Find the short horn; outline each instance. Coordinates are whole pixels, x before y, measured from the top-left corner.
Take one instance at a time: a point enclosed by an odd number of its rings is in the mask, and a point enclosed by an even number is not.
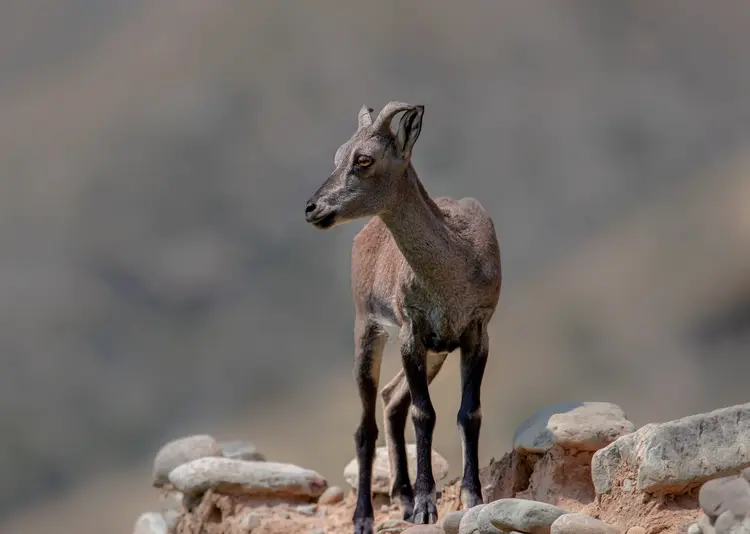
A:
[[[363,105],[359,112],[358,117],[358,125],[359,129],[370,126],[373,123],[371,114],[373,111],[373,109]]]
[[[403,111],[414,109],[415,106],[402,102],[392,101],[385,105],[384,107],[378,115],[373,124],[373,129],[385,133],[390,132],[391,121],[395,115]]]

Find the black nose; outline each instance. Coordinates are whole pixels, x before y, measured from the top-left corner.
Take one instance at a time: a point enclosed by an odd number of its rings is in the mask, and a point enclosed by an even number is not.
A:
[[[312,201],[308,201],[306,204],[305,210],[305,214],[308,215],[313,212],[316,208],[316,204]]]

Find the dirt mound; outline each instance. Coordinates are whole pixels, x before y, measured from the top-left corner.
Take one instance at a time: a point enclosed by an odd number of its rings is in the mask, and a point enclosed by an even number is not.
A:
[[[750,456],[736,445],[750,440],[750,403],[636,429],[627,425],[619,407],[600,403],[552,406],[531,416],[514,439],[514,449],[480,471],[484,504],[475,513],[462,515],[459,479],[447,483],[438,494],[439,523],[445,534],[456,534],[459,521],[464,532],[493,533],[500,529],[527,532],[530,527],[525,521],[547,517],[553,532],[568,533],[580,522],[593,522],[604,528],[623,533],[674,534],[689,532],[722,533],[722,524],[740,524],[750,512],[750,486],[738,473],[750,478]],[[162,512],[141,515],[134,534],[350,534],[356,494],[331,487],[319,473],[296,466],[254,459],[215,457],[222,444],[206,448],[206,436],[186,438],[163,448],[155,461],[154,484],[162,490]],[[375,525],[378,534],[396,534],[412,526],[401,520],[401,509],[381,493],[374,493]],[[163,477],[163,466],[176,464],[180,458],[186,460]],[[449,514],[454,520],[442,524]]]
[[[342,502],[328,505],[301,505],[290,503],[278,503],[274,505],[258,504],[247,498],[207,494],[195,510],[182,516],[174,529],[175,534],[284,534],[350,534],[352,530],[351,520],[355,505],[355,495],[351,491]],[[509,496],[524,498],[542,493],[549,498],[541,501],[557,505],[571,512],[581,512],[617,527],[623,531],[636,526],[644,527],[648,534],[667,534],[685,532],[688,525],[696,521],[701,514],[698,506],[697,489],[688,494],[676,496],[663,496],[646,499],[640,494],[627,492],[601,496],[597,502],[590,500],[586,488],[591,486],[591,482],[577,476],[581,473],[573,472],[568,479],[574,489],[562,496],[550,492],[548,488],[561,487],[550,478],[545,478],[547,467],[534,478],[541,483],[537,487],[529,486]],[[397,504],[387,505],[375,506],[375,530],[388,530],[392,532],[406,529],[409,525],[401,521],[401,513]],[[439,518],[443,518],[452,512],[460,510],[460,481],[456,480],[443,489],[438,502]],[[493,468],[491,464],[483,469],[484,477]],[[625,482],[632,474],[623,474],[619,482]],[[582,497],[579,501],[576,494]]]
[[[571,512],[581,512],[623,529],[635,526],[645,527],[648,533],[676,533],[682,531],[700,515],[696,489],[685,495],[647,498],[635,493],[619,492],[612,495],[604,495],[595,500],[591,478],[587,473],[586,464],[590,470],[591,453],[579,453],[556,464],[552,460],[559,457],[559,450],[549,458],[535,459],[533,469],[520,461],[515,451],[484,468],[481,475],[483,481],[493,481],[486,488],[490,494],[500,493],[505,498],[524,498],[557,505]],[[350,491],[341,502],[329,504],[286,502],[260,502],[252,497],[221,495],[209,490],[191,512],[183,512],[169,531],[179,534],[293,534],[350,534],[352,526],[351,521],[356,501],[354,492]],[[376,531],[397,532],[407,529],[409,525],[401,520],[401,513],[397,504],[385,504],[382,500],[374,506]],[[438,500],[439,518],[444,518],[450,513],[460,510],[460,480],[454,480],[443,488]],[[618,485],[626,485],[633,473],[623,473],[617,480]],[[170,497],[166,490],[165,499]],[[512,486],[515,479],[515,492]]]
[[[178,534],[246,534],[250,531],[254,534],[312,534],[316,532],[349,534],[353,528],[351,520],[355,504],[354,493],[349,493],[344,501],[330,505],[281,503],[273,504],[259,504],[248,498],[208,494],[194,511],[183,515],[175,525],[174,532]],[[375,508],[375,520],[377,525],[401,523],[401,516],[397,506],[382,505]]]
[[[698,503],[698,487],[681,495],[660,495],[652,496],[648,494],[622,490],[627,490],[635,474],[632,470],[623,470],[617,474],[615,481],[618,491],[608,494],[598,496],[595,501],[583,507],[579,511],[613,525],[631,528],[639,526],[644,528],[648,534],[664,534],[686,532],[689,525],[697,520],[701,514]]]

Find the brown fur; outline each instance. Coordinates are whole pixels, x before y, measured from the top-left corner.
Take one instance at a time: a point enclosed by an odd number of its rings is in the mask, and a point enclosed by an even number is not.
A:
[[[481,415],[479,392],[488,350],[487,326],[497,306],[501,285],[500,251],[492,220],[477,200],[442,197],[433,200],[427,193],[411,163],[411,151],[420,133],[423,107],[391,101],[373,122],[368,108],[363,107],[358,114],[358,131],[335,153],[335,170],[308,202],[306,209],[307,222],[324,229],[361,217],[373,217],[354,239],[351,270],[353,299],[355,307],[355,373],[363,406],[363,418],[356,435],[360,473],[358,505],[354,515],[355,533],[371,532],[370,476],[374,444],[378,432],[374,417],[375,401],[373,392],[377,390],[381,357],[387,336],[385,326],[398,327],[404,369],[382,390],[394,495],[400,495],[405,516],[419,523],[435,523],[434,485],[429,458],[435,414],[426,388],[439,371],[448,353],[460,347],[462,362],[462,406],[457,417],[464,444],[464,484],[471,506],[480,498],[476,452]],[[404,429],[409,403],[413,403],[412,412],[418,448],[417,477],[413,493],[405,468]],[[405,111],[395,135],[389,130],[392,117]]]

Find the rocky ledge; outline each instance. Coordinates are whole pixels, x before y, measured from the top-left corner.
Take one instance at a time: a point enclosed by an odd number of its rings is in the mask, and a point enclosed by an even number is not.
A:
[[[379,448],[373,472],[377,530],[378,534],[485,534],[508,533],[543,534],[750,534],[750,404],[734,406],[669,422],[649,424],[637,430],[620,407],[603,401],[552,405],[531,415],[516,431],[512,450],[480,471],[485,504],[461,511],[459,480],[449,482],[440,490],[438,525],[415,526],[401,521],[399,508],[388,501],[387,451]],[[155,455],[152,484],[161,492],[161,510],[145,513],[136,520],[134,534],[337,534],[350,532],[355,490],[329,486],[325,478],[315,471],[290,464],[268,461],[251,443],[236,441],[221,443],[206,435],[195,435],[169,442]],[[449,464],[435,451],[433,463],[437,481],[446,476]],[[344,477],[351,485],[356,484],[357,463],[354,459],[344,468]],[[410,469],[415,467],[415,446],[408,447]]]

